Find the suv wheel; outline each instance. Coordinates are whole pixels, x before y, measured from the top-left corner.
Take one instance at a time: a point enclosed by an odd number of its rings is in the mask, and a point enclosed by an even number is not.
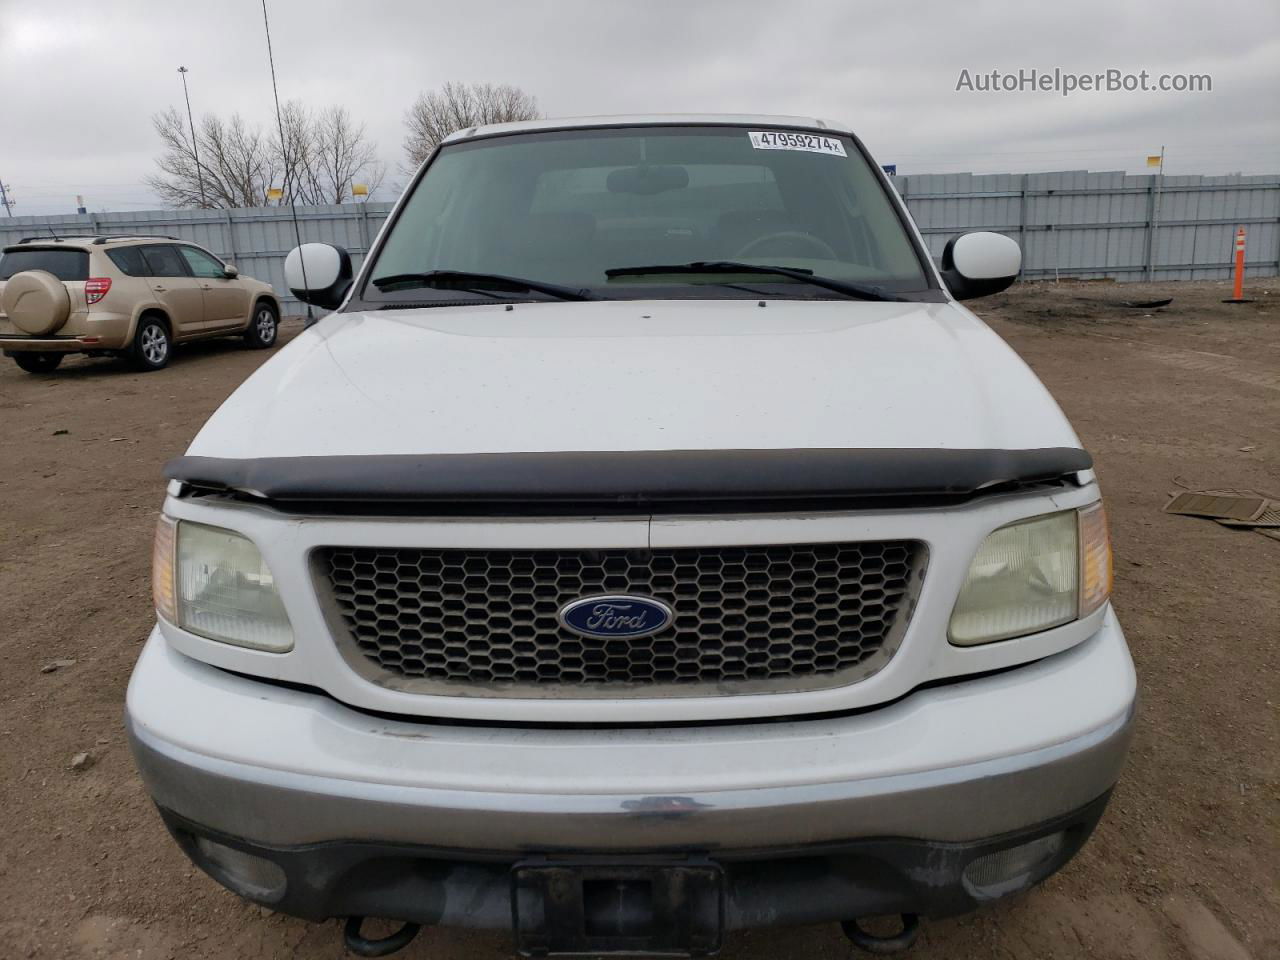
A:
[[[169,360],[171,349],[171,339],[167,328],[161,320],[149,316],[140,321],[130,353],[133,364],[142,371],[158,370],[166,366]]]
[[[64,354],[53,352],[24,352],[14,352],[13,357],[18,366],[23,370],[30,373],[49,373],[56,369],[62,361]]]
[[[264,302],[256,305],[249,327],[245,334],[245,340],[250,347],[257,349],[263,349],[268,348],[275,344],[277,338],[279,321],[275,309],[270,305]]]

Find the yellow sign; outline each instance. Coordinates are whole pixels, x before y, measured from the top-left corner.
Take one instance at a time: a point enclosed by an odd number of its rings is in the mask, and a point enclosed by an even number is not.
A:
[[[1162,157],[1159,155],[1148,155],[1146,159],[1146,165],[1149,167],[1160,167],[1162,164]]]
[[[362,196],[367,197],[369,193],[369,189],[366,184],[352,184],[352,196]]]
[[[267,189],[266,195],[268,200],[273,201],[277,201],[281,199],[283,195],[283,190],[280,188],[272,187]]]

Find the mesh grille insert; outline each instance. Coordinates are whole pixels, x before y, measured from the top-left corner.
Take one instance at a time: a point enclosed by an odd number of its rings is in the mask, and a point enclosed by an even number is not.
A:
[[[807,689],[853,682],[879,669],[896,650],[922,580],[926,556],[924,545],[914,541],[640,550],[433,550],[398,548],[324,547],[315,552],[316,581],[347,659],[365,674],[402,688],[461,693],[463,685],[486,684],[509,688],[558,688],[557,693],[607,686],[611,695],[653,695],[655,685],[737,684],[739,692],[786,687]],[[659,599],[675,610],[673,623],[657,635],[640,638],[582,638],[563,628],[556,617],[562,604],[600,594],[635,594]],[[706,691],[677,689],[687,695]]]

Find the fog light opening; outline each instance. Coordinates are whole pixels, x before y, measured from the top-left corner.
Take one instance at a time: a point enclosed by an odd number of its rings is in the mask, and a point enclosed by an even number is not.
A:
[[[195,846],[201,858],[201,865],[217,879],[240,895],[253,900],[273,902],[279,900],[285,893],[287,883],[284,871],[279,865],[261,857],[246,853],[202,837],[196,837]]]
[[[1026,888],[1042,875],[1042,869],[1059,855],[1064,848],[1065,836],[1064,832],[1056,832],[1037,839],[976,858],[964,869],[963,882],[972,896],[983,900],[997,898]]]

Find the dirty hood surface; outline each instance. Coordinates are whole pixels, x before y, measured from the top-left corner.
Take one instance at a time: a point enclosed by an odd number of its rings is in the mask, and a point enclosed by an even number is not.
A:
[[[509,452],[843,448],[1025,449],[1080,446],[1064,416],[1037,378],[1001,339],[965,309],[953,304],[828,301],[680,300],[473,305],[331,315],[295,339],[254,373],[217,411],[191,444],[190,455],[230,458]]]

